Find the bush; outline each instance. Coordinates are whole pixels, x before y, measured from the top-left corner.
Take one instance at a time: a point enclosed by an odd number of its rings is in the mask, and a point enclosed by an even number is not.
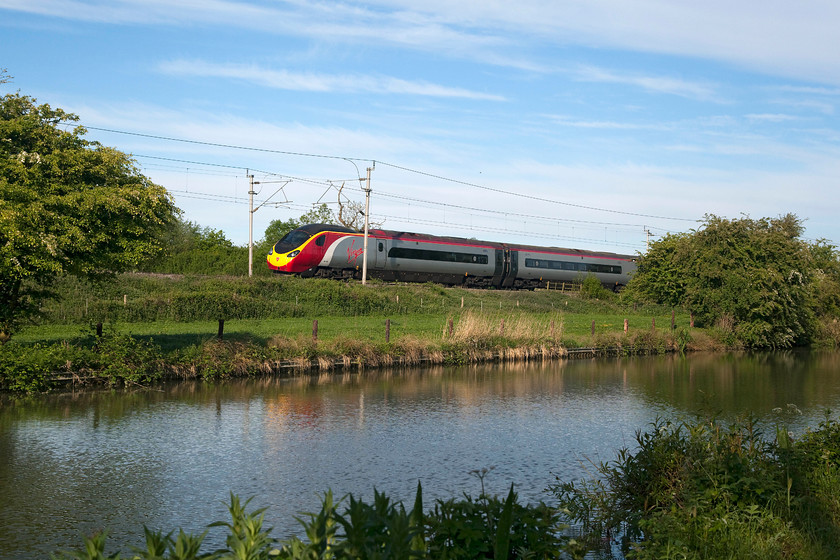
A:
[[[639,559],[670,558],[836,558],[835,552],[840,549],[840,424],[826,419],[817,431],[809,432],[796,443],[782,426],[775,430],[776,438],[770,442],[752,420],[725,427],[714,420],[674,424],[657,420],[649,431],[636,433],[637,450],[620,449],[616,461],[598,464],[598,478],[576,482],[559,482],[551,488],[571,522],[579,524],[587,548],[595,550],[619,541],[627,555]]]

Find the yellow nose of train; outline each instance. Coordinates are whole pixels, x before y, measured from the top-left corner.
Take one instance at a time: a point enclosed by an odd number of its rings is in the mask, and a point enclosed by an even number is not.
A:
[[[272,249],[270,253],[267,256],[267,264],[270,269],[278,271],[288,271],[289,266],[292,261],[300,252],[298,249],[289,253],[277,253]]]

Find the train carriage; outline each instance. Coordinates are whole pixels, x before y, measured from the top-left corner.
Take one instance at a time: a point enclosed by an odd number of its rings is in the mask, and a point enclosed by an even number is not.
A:
[[[361,275],[362,259],[367,259],[368,276],[390,281],[429,282],[477,287],[532,289],[550,282],[572,282],[592,273],[606,286],[616,289],[625,284],[636,267],[634,256],[549,247],[529,246],[383,230],[370,230],[368,242],[368,254],[364,255],[364,239],[361,233],[345,227],[322,224],[309,224],[292,231],[277,243],[267,257],[267,264],[274,272],[296,274],[304,277],[357,278]]]

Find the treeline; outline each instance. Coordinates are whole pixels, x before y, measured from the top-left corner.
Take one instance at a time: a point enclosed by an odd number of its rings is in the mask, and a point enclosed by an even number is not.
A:
[[[179,218],[172,223],[163,236],[161,253],[137,267],[137,271],[142,272],[166,274],[201,275],[221,275],[244,276],[248,275],[248,259],[249,247],[245,245],[236,245],[228,239],[222,230],[200,225],[196,223]],[[281,220],[273,220],[266,229],[262,237],[254,243],[252,273],[257,276],[268,276],[272,274],[266,265],[265,258],[275,243],[290,231],[307,223],[332,223],[336,220],[325,203],[295,219]]]
[[[840,340],[840,256],[835,247],[824,240],[809,242],[801,238],[804,228],[799,217],[789,214],[775,219],[766,218],[758,219],[745,218],[733,220],[707,215],[703,227],[686,233],[670,234],[652,244],[649,251],[640,257],[638,270],[629,284],[626,296],[630,298],[683,308],[693,314],[697,327],[715,328],[730,345],[758,348],[782,348],[808,344],[818,339]]]

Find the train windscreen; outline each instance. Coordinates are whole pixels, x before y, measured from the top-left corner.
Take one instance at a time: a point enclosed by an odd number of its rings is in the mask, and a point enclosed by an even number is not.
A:
[[[275,253],[281,254],[283,253],[287,253],[295,249],[307,241],[312,236],[308,233],[299,229],[295,229],[288,233],[279,241],[275,244],[274,249]]]

